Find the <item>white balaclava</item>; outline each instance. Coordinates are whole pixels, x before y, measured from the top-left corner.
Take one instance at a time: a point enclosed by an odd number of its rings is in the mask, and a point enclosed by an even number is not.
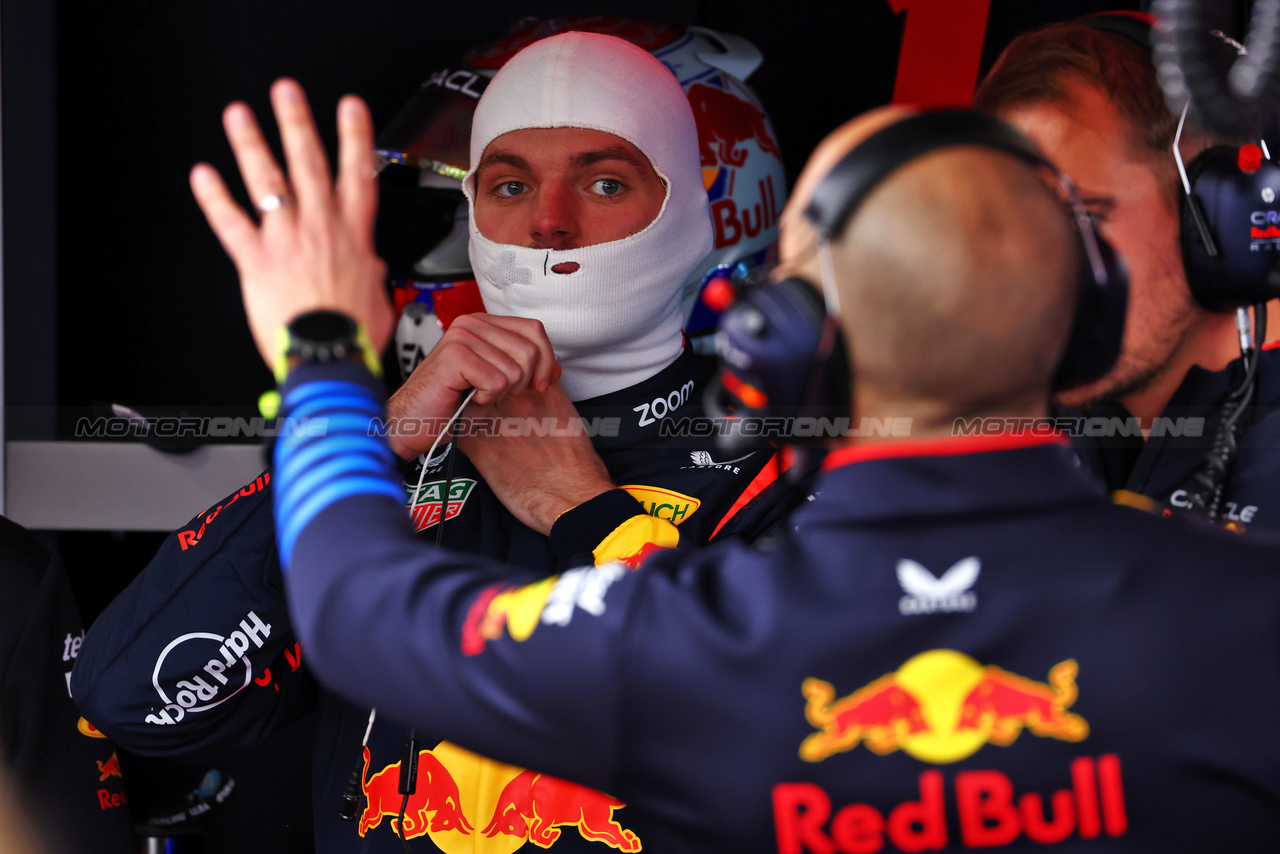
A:
[[[713,236],[706,191],[702,182],[696,125],[687,97],[672,73],[648,52],[622,39],[600,34],[568,32],[533,43],[510,59],[488,85],[474,112],[470,149],[471,168],[462,182],[470,210],[470,261],[488,313],[533,318],[542,321],[563,371],[560,382],[572,400],[579,401],[609,393],[646,380],[673,362],[682,352],[681,290],[684,283],[712,249]],[[666,196],[658,216],[643,230],[625,238],[576,249],[551,250],[496,243],[481,235],[475,224],[475,170],[491,141],[518,128],[592,128],[621,137],[645,154],[666,186]],[[558,273],[553,269],[569,261],[578,264],[574,272]]]

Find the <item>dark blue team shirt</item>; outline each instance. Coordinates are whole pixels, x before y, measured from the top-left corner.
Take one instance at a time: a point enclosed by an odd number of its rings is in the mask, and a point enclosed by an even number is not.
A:
[[[396,477],[376,445],[325,455],[333,436],[278,446],[276,508],[293,622],[318,677],[334,691],[490,757],[605,791],[628,804],[624,812],[526,779],[487,824],[438,795],[414,801],[422,822],[468,819],[478,845],[504,818],[597,833],[622,850],[831,852],[990,848],[1081,851],[1274,850],[1280,843],[1280,583],[1275,546],[1110,505],[1102,488],[1056,439],[998,437],[872,445],[833,454],[818,494],[765,552],[725,543],[693,554],[659,553],[636,570],[617,564],[573,569],[545,579],[491,560],[433,548],[412,535],[400,504],[380,491]],[[353,370],[311,367],[298,370],[284,392],[293,413],[365,414],[379,411],[379,393]],[[333,490],[319,503],[297,488],[307,453],[327,458]],[[561,517],[615,511],[606,495]]]
[[[1075,443],[1083,462],[1113,489],[1123,489],[1155,500],[1163,514],[1197,516],[1191,496],[1205,489],[1196,476],[1206,469],[1206,461],[1222,412],[1221,402],[1241,381],[1244,369],[1238,359],[1219,372],[1193,366],[1159,417],[1161,429],[1144,440],[1141,436],[1081,436]],[[1241,417],[1237,455],[1231,464],[1221,504],[1219,523],[1238,533],[1246,531],[1280,532],[1280,349],[1262,351],[1256,397]],[[1085,416],[1120,423],[1132,418],[1121,406],[1092,409]]]

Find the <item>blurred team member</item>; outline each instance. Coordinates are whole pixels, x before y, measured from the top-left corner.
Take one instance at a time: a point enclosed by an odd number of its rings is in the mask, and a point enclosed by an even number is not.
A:
[[[1150,437],[1108,438],[1082,454],[1111,487],[1148,496],[1163,504],[1166,514],[1217,506],[1216,518],[1238,532],[1251,525],[1280,530],[1280,507],[1274,494],[1280,479],[1280,416],[1280,376],[1274,351],[1261,352],[1262,368],[1249,373],[1231,310],[1207,310],[1223,289],[1222,280],[1260,261],[1262,282],[1279,243],[1267,231],[1267,216],[1276,217],[1280,171],[1268,161],[1246,162],[1248,151],[1224,145],[1258,140],[1223,140],[1198,129],[1191,114],[1180,138],[1180,155],[1205,217],[1222,253],[1215,262],[1204,258],[1205,252],[1173,150],[1180,117],[1169,110],[1150,58],[1148,18],[1134,14],[1103,14],[1021,35],[1007,47],[977,91],[974,107],[1002,117],[1025,131],[1078,186],[1102,233],[1124,257],[1131,271],[1132,299],[1124,350],[1114,371],[1095,384],[1060,397],[1066,405],[1096,407],[1090,414],[1123,420],[1136,415]],[[1255,380],[1257,385],[1239,422],[1239,455],[1206,457],[1222,424]],[[1184,427],[1198,418],[1204,429]]]
[[[26,529],[0,516],[0,569],[4,593],[0,600],[0,760],[16,799],[5,805],[11,809],[23,808],[36,820],[29,823],[52,844],[52,851],[90,851],[119,854],[138,850],[124,782],[114,744],[79,715],[69,693],[70,674],[85,635],[63,564]],[[15,841],[22,837],[15,828]]]
[[[762,140],[722,138],[708,144],[736,168],[707,163],[690,97],[700,86],[737,100],[738,80],[692,55],[716,58],[708,37],[662,28],[653,54],[608,34],[571,32],[534,42],[503,64],[471,115],[467,182],[468,267],[488,312],[456,317],[396,395],[389,437],[405,461],[422,458],[409,478],[410,514],[416,529],[462,551],[490,555],[546,574],[586,561],[632,556],[653,544],[692,546],[734,529],[755,509],[740,510],[774,471],[764,450],[724,461],[711,448],[660,435],[664,416],[697,416],[703,377],[682,332],[682,291],[700,279],[716,240],[708,190],[765,146]],[[156,559],[96,623],[75,678],[76,700],[105,728],[141,752],[186,756],[250,744],[317,702],[285,607],[274,546],[270,501],[272,471],[195,520],[165,543]],[[316,747],[315,833],[322,851],[393,851],[407,839],[423,850],[468,844],[485,830],[507,851],[526,844],[600,847],[594,824],[564,833],[503,813],[519,787],[536,777],[543,792],[559,787],[562,811],[623,808],[608,796],[512,766],[496,764],[422,730],[408,749],[409,728],[353,706],[323,694]],[[639,508],[647,513],[593,554],[566,554],[503,508],[474,466],[502,444],[552,448],[540,435],[465,436],[427,453],[446,419],[476,390],[463,420],[490,425],[525,415],[517,391],[546,387],[558,373],[560,383],[600,432],[593,439],[609,477],[624,489],[614,499],[624,516]],[[530,602],[493,591],[474,611],[469,650],[528,623]],[[245,173],[255,198],[270,198],[263,225],[293,222],[308,198],[279,204],[290,192],[280,175]],[[431,821],[398,813],[407,800],[396,788],[404,755],[419,762],[414,804],[448,803]],[[228,127],[237,143],[261,137],[241,106],[228,111]],[[479,91],[479,78],[449,75],[441,83]],[[665,62],[684,74],[701,69],[687,94]],[[772,202],[770,181],[761,179],[756,213]],[[329,332],[323,326],[295,330],[294,343]],[[543,488],[569,473],[540,467]],[[301,99],[297,86],[284,85],[274,97]],[[593,532],[609,520],[582,520]]]
[[[660,551],[633,571],[616,562],[548,577],[429,546],[405,522],[390,451],[366,426],[381,409],[378,383],[357,361],[297,360],[282,386],[285,410],[297,417],[327,411],[340,429],[276,445],[279,544],[294,620],[318,675],[335,689],[494,756],[611,792],[628,803],[625,827],[612,819],[610,802],[568,811],[536,774],[511,787],[502,808],[469,824],[476,850],[507,826],[577,824],[623,850],[820,852],[1000,847],[1034,850],[1084,839],[1096,851],[1255,850],[1280,842],[1280,647],[1266,642],[1280,627],[1280,583],[1271,549],[1216,533],[1195,531],[1110,505],[1094,480],[1080,474],[1062,436],[949,438],[957,417],[1043,418],[1072,324],[1093,320],[1092,298],[1114,281],[1078,203],[1079,236],[1038,171],[1039,155],[1007,126],[971,113],[915,116],[876,112],[837,131],[814,153],[783,219],[782,255],[793,295],[820,286],[847,342],[853,414],[911,414],[914,439],[861,441],[831,453],[821,490],[769,552],[728,544],[692,555]],[[289,169],[302,203],[295,220],[256,228],[206,166],[192,173],[196,196],[241,271],[247,314],[265,360],[275,330],[336,312],[369,331],[385,329],[390,310],[368,304],[379,262],[371,249],[369,120],[356,98],[338,111],[345,153],[333,196],[318,174]],[[586,441],[562,438],[536,448],[497,444],[481,466],[490,483],[568,555],[594,546],[584,520],[644,521],[639,507],[626,516]],[[472,815],[434,791],[415,803],[419,822],[460,823]],[[568,397],[555,385],[513,396],[531,409],[572,417]],[[306,148],[309,118],[300,104],[276,101],[283,136]],[[265,145],[236,143],[245,172],[277,169]],[[346,236],[296,258],[297,232],[313,229]],[[487,602],[522,603],[494,624]],[[318,469],[331,489],[318,497],[306,485]]]

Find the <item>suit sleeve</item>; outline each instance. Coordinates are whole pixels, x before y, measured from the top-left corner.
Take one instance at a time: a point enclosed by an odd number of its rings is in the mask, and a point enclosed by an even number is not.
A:
[[[360,365],[299,367],[284,389],[285,417],[327,422],[327,430],[280,440],[275,448],[277,533],[294,622],[318,679],[340,694],[487,756],[609,790],[614,775],[619,680],[618,657],[629,600],[636,592],[637,575],[620,563],[584,566],[552,577],[514,576],[511,568],[480,557],[453,554],[414,538],[403,506],[392,454],[371,424],[382,418],[381,393]],[[623,518],[643,513],[633,500]]]
[[[274,541],[269,473],[264,473],[169,536],[149,565],[108,607],[89,630],[72,674],[71,691],[85,718],[125,748],[146,755],[197,757],[252,745],[313,707],[316,686],[301,664],[302,653],[289,622]]]

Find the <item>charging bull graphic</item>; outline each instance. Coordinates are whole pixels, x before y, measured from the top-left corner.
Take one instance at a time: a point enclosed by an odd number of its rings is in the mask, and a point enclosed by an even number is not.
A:
[[[530,843],[548,849],[563,836],[562,826],[576,827],[582,839],[627,852],[643,850],[639,836],[620,825],[614,814],[626,806],[622,801],[579,784],[491,760],[446,741],[419,753],[416,790],[406,801],[399,791],[400,761],[369,775],[370,751],[365,747],[362,783],[366,804],[357,829],[362,837],[379,826],[384,816],[389,818],[389,830],[407,840],[426,835],[442,850],[454,854],[510,854]],[[467,817],[468,812],[479,824],[489,815],[490,820],[479,832]],[[398,823],[401,804],[405,802],[403,830]]]
[[[419,756],[415,792],[409,796],[405,811],[403,835],[405,839],[421,836],[428,831],[428,814],[433,813],[429,825],[431,832],[453,830],[468,835],[474,830],[462,812],[459,789],[451,774],[429,750],[421,750]],[[365,746],[362,789],[366,798],[366,806],[359,819],[358,834],[363,837],[369,830],[378,826],[384,816],[389,818],[392,829],[400,834],[398,817],[404,796],[398,790],[400,763],[396,762],[369,777],[370,750]]]
[[[1078,668],[1075,660],[1066,660],[1050,669],[1048,684],[1040,683],[1007,672],[991,664],[984,668],[982,679],[971,691],[962,704],[957,730],[988,730],[990,743],[1007,747],[1017,738],[1024,726],[1037,736],[1077,741],[1088,735],[1089,725],[1078,715],[1064,710],[1075,701],[1078,691],[1075,682]]]
[[[482,832],[487,837],[504,834],[528,839],[540,847],[550,847],[560,836],[559,825],[576,825],[583,838],[603,842],[622,851],[631,852],[642,850],[640,840],[632,831],[623,829],[613,818],[613,811],[624,806],[623,802],[589,788],[554,777],[525,769],[505,787],[499,796],[492,819]]]
[[[779,148],[769,132],[764,113],[749,102],[717,87],[696,83],[687,92],[697,125],[702,167],[712,167],[719,163],[740,168],[745,164],[748,154],[741,146],[748,141],[754,139],[762,151],[780,157]]]
[[[895,682],[894,676],[890,673],[848,696],[834,702],[835,692],[831,683],[812,678],[804,680],[802,691],[807,700],[806,716],[810,723],[821,731],[807,737],[801,748],[801,756],[808,761],[817,761],[838,751],[847,751],[863,740],[872,751],[882,755],[898,749],[904,736],[928,730],[919,702]]]
[[[1091,729],[1083,717],[1067,710],[1077,700],[1078,663],[1070,658],[1051,667],[1045,684],[990,665],[983,666],[969,656],[954,650],[934,649],[913,656],[898,669],[837,700],[833,684],[813,677],[802,681],[806,720],[817,730],[803,739],[798,754],[807,762],[819,762],[862,745],[879,756],[900,750],[924,762],[939,764],[955,762],[972,755],[987,744],[1010,747],[1024,730],[1038,737],[1077,743],[1087,738]]]

